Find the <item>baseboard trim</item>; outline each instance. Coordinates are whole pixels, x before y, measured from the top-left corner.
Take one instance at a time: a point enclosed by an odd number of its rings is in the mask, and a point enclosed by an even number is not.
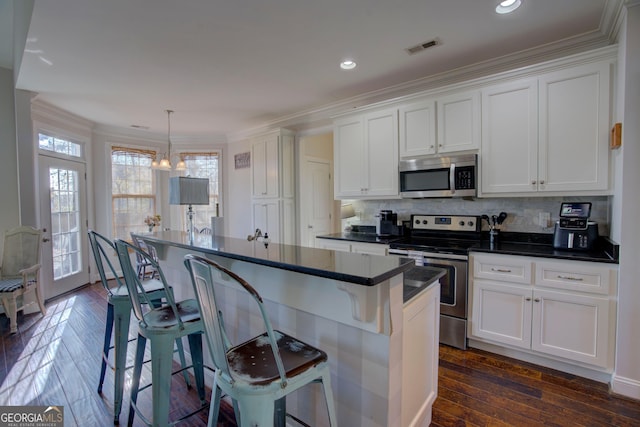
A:
[[[614,373],[612,377],[611,386],[611,392],[615,394],[637,400],[640,400],[640,381],[633,379],[623,377],[619,376]]]
[[[556,360],[523,351],[513,349],[479,341],[473,339],[469,339],[469,347],[476,348],[531,363],[579,376],[596,381],[604,383],[611,384],[612,377],[612,373],[609,373]]]

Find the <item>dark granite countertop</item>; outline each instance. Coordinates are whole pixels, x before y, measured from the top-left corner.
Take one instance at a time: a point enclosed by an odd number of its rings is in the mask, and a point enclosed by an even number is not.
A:
[[[404,236],[393,235],[381,236],[376,235],[376,227],[369,225],[353,225],[350,231],[345,231],[338,233],[334,233],[325,235],[317,236],[319,238],[367,243],[388,244],[398,241],[404,238]]]
[[[413,266],[410,270],[406,271],[404,276],[403,297],[403,302],[406,303],[421,292],[429,287],[446,274],[447,270],[441,268],[426,266]]]
[[[353,241],[357,242],[368,243],[389,244],[393,242],[401,240],[404,237],[400,236],[378,236],[374,233],[364,232],[343,232],[341,233],[335,233],[326,235],[316,236],[319,238],[338,240]]]
[[[593,249],[588,251],[555,249],[553,246],[553,234],[523,233],[505,232],[501,234],[497,244],[491,245],[488,237],[482,240],[480,244],[470,249],[470,251],[512,255],[530,256],[581,261],[613,263],[618,263],[618,250],[619,246],[606,237],[600,237]]]
[[[552,245],[547,245],[505,242],[501,242],[496,245],[492,245],[488,242],[484,242],[472,248],[471,247],[470,252],[481,252],[501,254],[530,256],[583,261],[613,263],[618,263],[618,261],[610,256],[604,251],[574,251],[554,249]]]
[[[606,237],[600,237],[594,249],[589,251],[553,249],[553,234],[508,232],[502,232],[497,244],[491,246],[488,233],[484,233],[481,241],[476,245],[470,248],[469,251],[485,252],[490,253],[527,256],[541,257],[582,261],[613,263],[618,263],[618,245]],[[320,238],[372,243],[387,244],[400,241],[409,237],[407,236],[377,236],[372,232],[346,232],[320,236]]]
[[[271,243],[265,245],[263,241],[248,241],[244,239],[207,235],[196,235],[191,245],[185,232],[171,231],[162,231],[154,233],[138,235],[143,239],[153,244],[169,245],[197,251],[266,266],[367,286],[373,286],[409,269],[414,265],[414,261],[406,258],[370,255]]]

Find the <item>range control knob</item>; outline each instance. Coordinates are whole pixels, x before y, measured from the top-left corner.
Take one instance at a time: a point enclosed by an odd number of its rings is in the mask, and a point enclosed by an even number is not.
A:
[[[418,219],[416,219],[415,222],[416,225],[419,225],[420,224],[420,220]]]
[[[468,224],[469,227],[473,227],[474,226],[474,222],[473,221],[469,221]]]
[[[426,219],[421,222],[425,225],[429,223],[428,222]]]
[[[464,221],[460,221],[459,224],[461,227],[465,225],[465,222]]]

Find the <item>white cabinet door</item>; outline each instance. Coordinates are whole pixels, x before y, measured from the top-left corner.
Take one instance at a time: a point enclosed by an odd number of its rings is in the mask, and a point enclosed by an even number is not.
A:
[[[449,96],[438,98],[437,103],[437,151],[441,154],[461,151],[478,149],[480,145],[481,132],[480,118],[481,120],[480,107],[480,95],[478,91],[458,93]]]
[[[278,171],[281,177],[282,184],[281,197],[288,198],[295,198],[295,162],[294,141],[294,137],[290,135],[283,135],[278,138],[280,138],[281,166]]]
[[[258,201],[253,203],[253,216],[254,230],[258,228],[261,230],[263,235],[268,234],[269,238],[275,243],[281,243],[280,216],[279,200],[266,200],[264,201]]]
[[[399,196],[399,190],[398,181],[399,177],[398,166],[398,128],[397,109],[393,109],[367,114],[364,119],[365,140],[364,149],[365,157],[367,161],[365,194],[370,197]]]
[[[335,198],[378,198],[399,197],[398,178],[398,121],[396,108],[338,120],[334,123]]]
[[[389,246],[382,244],[371,243],[351,242],[351,252],[365,254],[386,256]]]
[[[279,202],[281,205],[280,211],[282,215],[281,232],[281,243],[289,245],[295,245],[296,241],[295,234],[296,226],[295,203],[294,199],[290,198],[288,199],[284,199]]]
[[[475,280],[473,286],[472,332],[473,336],[528,349],[531,343],[531,330],[532,292],[530,287],[494,283],[482,280]]]
[[[399,150],[401,158],[408,158],[417,156],[435,154],[436,152],[436,107],[434,99],[431,99],[404,106],[399,109]]]
[[[335,164],[334,185],[334,192],[336,197],[341,197],[345,198],[362,196],[365,185],[365,166],[366,162],[364,156],[364,135],[363,122],[361,117],[352,117],[336,121],[334,127],[334,160]]]
[[[570,293],[542,290],[534,290],[532,339],[531,348],[541,352],[603,367],[609,367],[610,361],[609,314],[610,303],[609,298],[587,296]]]
[[[543,75],[539,79],[539,117],[540,121],[538,178],[540,191],[608,190],[610,108],[610,63],[595,63]]]
[[[332,250],[337,251],[347,252],[351,252],[351,246],[350,242],[332,239],[316,238],[316,248]]]
[[[537,191],[538,110],[537,79],[524,79],[518,81],[492,86],[482,90],[482,137],[480,163],[481,177],[481,194],[513,192],[522,193]]]
[[[279,155],[278,148],[278,140],[277,136],[262,137],[253,142],[252,147],[252,193],[254,198],[267,198],[278,197],[279,191],[278,178],[279,180],[279,164],[278,159]]]

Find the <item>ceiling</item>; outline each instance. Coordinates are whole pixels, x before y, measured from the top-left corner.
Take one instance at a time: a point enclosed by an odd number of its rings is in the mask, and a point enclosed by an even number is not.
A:
[[[508,16],[493,12],[498,0],[330,0],[312,1],[290,0],[186,0],[36,0],[16,87],[37,93],[39,99],[103,126],[130,129],[133,124],[148,129],[139,132],[166,133],[166,109],[176,110],[171,122],[173,136],[200,137],[221,141],[255,128],[288,125],[302,127],[309,122],[326,120],[330,114],[421,87],[431,79],[499,63],[507,64],[548,55],[610,44],[622,0],[522,0],[522,7]],[[438,45],[411,56],[404,49],[435,39]],[[345,72],[337,66],[343,58],[351,58],[359,64],[355,70]],[[1,12],[7,0],[0,0]]]

